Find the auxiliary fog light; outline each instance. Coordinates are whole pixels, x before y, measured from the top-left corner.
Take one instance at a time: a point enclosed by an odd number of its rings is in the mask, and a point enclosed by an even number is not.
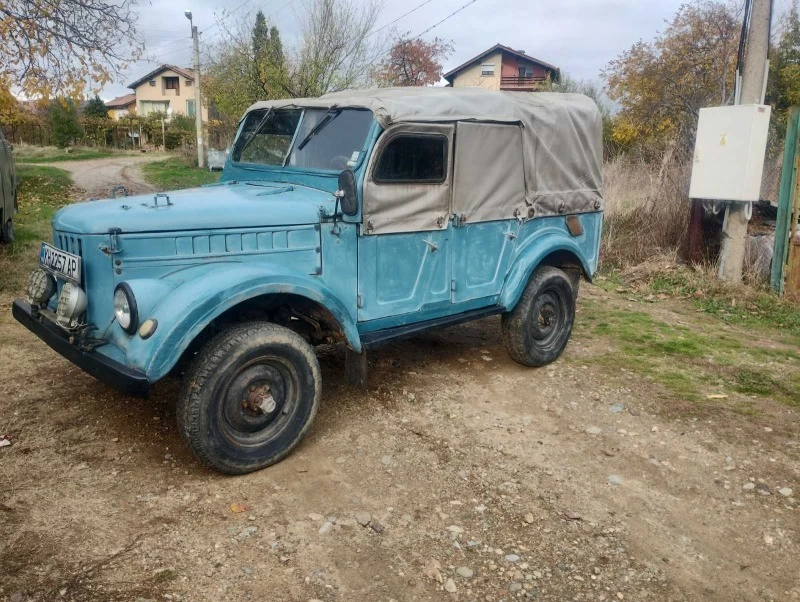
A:
[[[77,324],[78,317],[86,310],[87,304],[87,297],[85,293],[79,286],[68,282],[63,285],[60,293],[56,310],[57,321],[63,325],[68,326],[73,326]]]
[[[41,305],[46,304],[56,291],[56,282],[53,276],[44,270],[40,269],[36,269],[30,273],[27,285],[27,295],[31,304]]]

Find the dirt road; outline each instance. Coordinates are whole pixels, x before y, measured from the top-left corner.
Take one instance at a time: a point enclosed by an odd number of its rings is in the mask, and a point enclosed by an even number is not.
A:
[[[187,450],[175,426],[174,403],[180,383],[170,380],[160,383],[149,400],[126,398],[81,372],[12,320],[9,295],[0,298],[0,434],[10,434],[14,445],[0,448],[0,601],[322,601],[329,602],[571,600],[800,600],[800,418],[797,407],[759,396],[733,392],[714,398],[726,376],[709,343],[721,337],[732,351],[757,349],[762,360],[787,371],[797,370],[799,351],[772,335],[726,324],[675,298],[647,303],[585,284],[582,289],[576,327],[564,357],[548,368],[530,370],[511,361],[502,346],[498,318],[488,319],[389,345],[370,354],[371,384],[366,392],[354,391],[344,383],[342,350],[320,349],[324,383],[322,407],[309,437],[290,457],[274,467],[243,477],[224,477],[200,466]],[[625,316],[636,316],[627,326],[637,333],[649,319],[666,333],[679,329],[706,336],[710,347],[691,348],[693,361],[712,367],[719,376],[702,383],[702,397],[684,395],[637,371],[637,360],[615,334]],[[96,167],[65,164],[77,177],[101,182]],[[117,173],[137,180],[127,162]]]
[[[122,155],[117,157],[80,161],[68,161],[38,164],[65,170],[69,172],[76,187],[85,192],[85,196],[89,198],[108,198],[113,188],[119,185],[125,186],[131,194],[152,192],[156,189],[144,179],[141,170],[141,165],[145,163],[164,160],[167,155],[156,153],[135,155]]]

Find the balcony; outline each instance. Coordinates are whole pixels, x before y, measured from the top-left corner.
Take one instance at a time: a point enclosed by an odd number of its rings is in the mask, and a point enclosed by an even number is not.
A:
[[[537,85],[545,81],[546,77],[530,76],[525,77],[521,76],[501,76],[501,90],[533,91]]]

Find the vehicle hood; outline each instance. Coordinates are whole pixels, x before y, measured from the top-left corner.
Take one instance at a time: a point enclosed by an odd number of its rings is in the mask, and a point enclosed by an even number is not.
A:
[[[321,215],[332,214],[334,207],[334,198],[331,193],[296,185],[273,183],[256,183],[236,182],[170,192],[161,195],[149,194],[77,203],[63,208],[57,212],[53,220],[53,229],[81,234],[104,234],[114,227],[125,233],[154,232],[311,224],[319,222]]]

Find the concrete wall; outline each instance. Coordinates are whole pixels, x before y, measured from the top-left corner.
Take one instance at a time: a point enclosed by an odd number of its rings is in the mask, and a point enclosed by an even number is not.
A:
[[[489,89],[499,90],[502,67],[502,53],[499,51],[467,67],[453,79],[453,87],[481,87]],[[494,63],[495,67],[495,74],[493,77],[481,75],[481,69],[482,65],[487,63]]]
[[[137,114],[144,115],[142,101],[151,101],[168,103],[167,107],[172,108],[174,114],[188,114],[187,107],[187,100],[194,100],[195,96],[194,82],[187,86],[185,77],[171,70],[166,70],[152,77],[156,84],[152,87],[147,79],[135,89]],[[179,90],[167,89],[164,77],[179,77]],[[208,111],[204,105],[201,112],[203,121],[208,121]]]

